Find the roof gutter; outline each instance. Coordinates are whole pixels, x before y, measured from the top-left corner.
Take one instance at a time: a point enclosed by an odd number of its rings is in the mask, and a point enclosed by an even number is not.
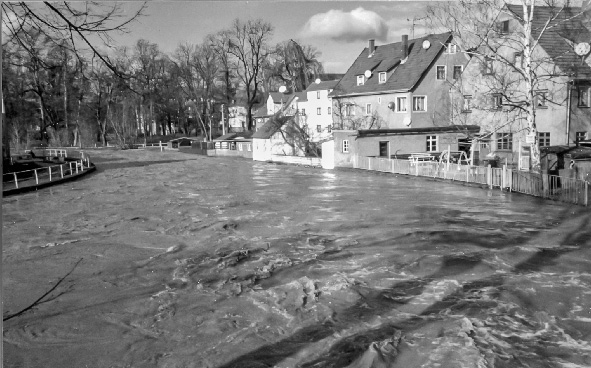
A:
[[[360,96],[377,95],[381,94],[400,93],[405,93],[410,92],[410,89],[401,89],[397,90],[376,91],[358,93],[342,94],[330,96],[328,97],[336,98],[349,97]]]

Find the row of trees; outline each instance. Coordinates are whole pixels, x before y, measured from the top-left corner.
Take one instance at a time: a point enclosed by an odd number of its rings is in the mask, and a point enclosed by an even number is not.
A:
[[[125,26],[141,15],[143,7],[131,18],[120,19],[118,5],[64,3],[57,8],[49,2],[34,8],[25,3],[3,3],[3,22],[10,35],[3,44],[3,97],[5,108],[4,134],[8,136],[13,147],[19,148],[43,143],[63,146],[105,144],[110,140],[123,145],[155,135],[177,133],[202,135],[209,140],[217,131],[223,116],[227,118],[227,107],[235,101],[247,106],[247,129],[253,129],[252,107],[261,102],[265,93],[284,84],[293,91],[302,91],[323,67],[318,61],[319,52],[313,48],[290,40],[272,46],[273,25],[261,20],[242,21],[237,19],[227,28],[207,36],[201,44],[180,44],[172,54],[163,53],[155,43],[140,38],[133,47],[112,47],[103,53],[90,39],[98,34],[107,45],[112,45],[111,32],[125,30]]]

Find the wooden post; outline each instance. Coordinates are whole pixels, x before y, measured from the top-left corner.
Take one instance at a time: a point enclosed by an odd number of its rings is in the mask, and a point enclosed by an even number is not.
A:
[[[72,168],[72,164],[73,163],[69,162],[69,165],[70,175],[74,174],[73,173]]]
[[[15,187],[18,188],[18,184],[17,173],[15,172],[12,174],[14,175],[15,183]]]
[[[469,175],[471,168],[471,164],[470,166],[466,166],[466,183],[470,182],[469,181]]]
[[[49,175],[49,179],[50,183],[52,180],[52,176],[51,167],[52,166],[48,167]]]
[[[76,171],[77,175],[79,171],[79,166],[77,160],[75,163]]]
[[[34,171],[36,183],[37,185],[39,184],[37,170],[36,168]]]
[[[492,190],[493,185],[492,174],[492,168],[490,164],[489,164],[487,168],[487,183]]]
[[[588,206],[588,190],[589,190],[588,186],[588,182],[586,180],[584,183],[584,205],[587,206]]]
[[[60,164],[60,174],[62,179],[64,175],[63,174],[63,166],[64,165]]]
[[[81,169],[83,172],[84,168],[84,160],[80,160]]]
[[[162,153],[163,149],[162,143],[160,140],[159,142],[160,150]]]

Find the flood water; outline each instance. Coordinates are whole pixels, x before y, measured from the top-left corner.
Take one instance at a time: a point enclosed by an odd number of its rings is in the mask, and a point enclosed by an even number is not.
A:
[[[417,178],[358,171],[340,171],[191,155],[174,152],[90,151],[98,171],[79,181],[3,199],[3,301],[4,321],[4,367],[346,367],[562,367],[591,367],[591,210],[525,196]],[[14,316],[50,290],[46,296],[24,313]]]

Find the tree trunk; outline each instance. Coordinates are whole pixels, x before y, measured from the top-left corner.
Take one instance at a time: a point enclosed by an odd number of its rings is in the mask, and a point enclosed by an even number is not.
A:
[[[541,169],[539,144],[538,139],[538,134],[535,116],[535,92],[533,82],[535,77],[532,71],[532,53],[533,51],[531,43],[532,22],[532,18],[535,5],[533,1],[526,0],[522,0],[522,3],[524,15],[524,37],[523,41],[524,47],[523,53],[525,74],[525,80],[527,95],[526,99],[527,103],[527,121],[529,134],[533,135],[534,137],[533,143],[531,143],[531,171],[539,172]],[[528,9],[528,5],[530,5],[530,9]]]

